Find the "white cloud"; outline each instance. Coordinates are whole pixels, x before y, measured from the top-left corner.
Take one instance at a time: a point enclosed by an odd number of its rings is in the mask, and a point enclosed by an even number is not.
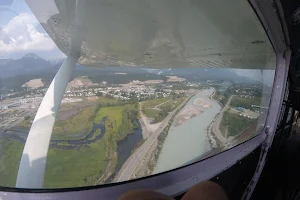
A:
[[[54,51],[58,52],[58,50],[56,46],[49,36],[45,33],[42,33],[37,30],[36,27],[39,23],[36,19],[33,14],[24,13],[20,13],[20,14],[9,21],[4,27],[0,28],[0,57],[14,57],[14,55],[17,55],[29,53],[40,53],[44,54],[48,52]]]

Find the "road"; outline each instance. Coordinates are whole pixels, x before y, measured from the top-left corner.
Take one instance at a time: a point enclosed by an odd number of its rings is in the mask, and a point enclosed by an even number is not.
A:
[[[235,136],[231,138],[231,140],[227,142],[227,144],[224,143],[218,148],[213,149],[212,151],[207,154],[202,158],[200,159],[204,159],[222,152],[226,150],[236,146],[255,136],[256,135],[256,131],[257,125],[258,124],[254,123],[243,131]]]
[[[161,122],[155,124],[151,124],[146,116],[143,114],[142,109],[142,104],[140,101],[139,106],[140,119],[139,120],[142,126],[142,129],[143,139],[147,139],[151,134],[152,133],[156,130],[158,129],[158,128],[161,124]]]
[[[234,95],[232,95],[229,99],[225,106],[221,111],[216,120],[209,129],[211,130],[209,131],[214,133],[214,134],[221,143],[219,148],[217,148],[213,149],[210,153],[206,155],[203,159],[211,156],[224,151],[233,147],[255,136],[256,134],[257,123],[254,123],[238,134],[230,138],[225,138],[222,134],[219,129],[219,126],[223,116],[224,111],[227,109]],[[260,118],[265,118],[266,116],[261,114]],[[221,141],[223,137],[224,141]]]
[[[227,140],[228,139],[224,137],[219,128],[221,122],[223,117],[224,112],[227,110],[233,97],[235,96],[233,95],[231,95],[226,104],[222,109],[216,119],[214,123],[213,122],[212,130],[214,134],[221,143],[225,144]]]
[[[178,107],[171,112],[169,114],[161,123],[159,127],[152,133],[150,137],[148,137],[144,143],[132,154],[131,155],[123,165],[119,172],[117,174],[114,179],[114,182],[120,182],[125,181],[130,179],[134,173],[136,168],[140,162],[145,156],[149,151],[149,150],[159,135],[162,131],[168,124],[169,121],[180,108],[187,103],[191,96],[196,95],[194,94],[185,99]]]

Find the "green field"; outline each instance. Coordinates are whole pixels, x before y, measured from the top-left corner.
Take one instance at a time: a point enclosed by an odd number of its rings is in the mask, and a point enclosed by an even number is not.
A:
[[[157,98],[153,100],[144,101],[143,104],[143,108],[145,109],[152,108],[169,100],[171,100],[171,99],[170,97],[167,97],[163,98]]]
[[[175,109],[177,107],[184,101],[185,97],[175,98],[168,97],[164,98],[159,98],[152,100],[146,101],[142,103],[142,110],[145,115],[149,118],[153,119],[153,122],[156,123],[162,121],[166,116],[167,118],[168,113]]]
[[[50,148],[48,152],[47,159],[44,186],[46,188],[51,188],[74,187],[92,185],[105,183],[106,179],[114,172],[118,160],[117,149],[118,142],[123,139],[136,128],[135,120],[138,116],[137,107],[136,103],[128,105],[105,107],[99,107],[93,106],[84,108],[76,115],[56,124],[56,127],[60,127],[64,130],[69,130],[64,133],[56,130],[56,134],[61,134],[71,136],[78,131],[87,130],[83,128],[89,127],[93,121],[97,123],[102,121],[103,117],[108,117],[105,123],[106,131],[102,138],[93,143],[80,146],[75,149],[68,149]],[[24,144],[12,139],[2,138],[0,141],[0,185],[14,187],[22,151]],[[58,145],[65,146],[69,146],[68,143],[62,140]],[[100,130],[98,129],[95,135],[100,135]],[[33,167],[39,160],[32,162]]]
[[[97,111],[102,107],[109,107],[118,105],[122,106],[126,104],[126,102],[116,99],[112,99],[105,97],[97,97],[100,98],[96,101],[92,101],[71,103],[61,104],[61,108],[58,113],[58,117],[61,113],[59,112],[62,110],[68,110],[72,109],[79,110],[79,112],[65,120],[56,120],[54,126],[53,135],[54,139],[70,139],[74,138],[74,134],[84,135],[82,134],[90,130],[91,130],[93,120]],[[19,127],[30,128],[33,120],[34,116],[31,116],[31,118],[26,119],[22,121],[22,122],[18,124]],[[68,138],[68,134],[72,134],[72,138]],[[76,140],[81,138],[75,138]]]
[[[122,111],[124,110],[124,106],[116,106],[114,107],[106,107],[100,108],[95,117],[94,120],[96,123],[100,123],[101,122],[103,117],[108,117],[108,119],[113,119],[117,124],[118,127],[122,122]]]
[[[24,145],[20,142],[15,140],[4,137],[0,139],[0,186],[15,187],[16,179],[20,161]]]
[[[82,135],[84,137],[85,133],[89,133],[92,129],[94,113],[95,113],[96,106],[91,106],[89,107],[83,108],[75,115],[71,117],[70,117],[66,120],[56,120],[54,125],[53,134],[52,138],[53,137],[56,139],[74,139],[74,135],[78,134],[82,139]],[[80,138],[75,138],[78,139]]]
[[[143,109],[143,113],[149,118],[156,119],[160,112],[159,110],[149,109]]]
[[[255,97],[251,99],[247,98],[240,97],[238,96],[234,96],[231,101],[230,104],[230,106],[235,107],[243,107],[250,110],[256,110],[254,107],[253,109],[251,105],[256,105],[260,106],[261,104],[261,98],[259,97]]]
[[[225,111],[223,115],[222,121],[221,121],[220,126],[220,130],[224,136],[226,132],[226,127],[228,132],[228,135],[226,136],[234,136],[240,133],[250,126],[252,124],[253,124],[257,123],[257,119],[251,119],[228,112],[230,111]]]
[[[69,150],[55,149],[50,149],[48,154],[45,181],[45,187],[51,188],[56,187],[72,187],[92,185],[104,183],[104,182],[114,171],[117,164],[118,155],[117,154],[117,142],[124,138],[133,131],[132,126],[128,127],[130,125],[125,123],[128,118],[127,113],[131,111],[131,109],[136,109],[136,105],[127,105],[123,106],[105,107],[99,109],[95,115],[94,122],[99,123],[102,121],[103,117],[107,117],[107,120],[105,124],[106,132],[102,139],[85,147],[80,148],[79,150],[75,149]],[[124,133],[124,129],[129,131]],[[135,112],[135,117],[137,116],[137,112]],[[57,163],[61,163],[58,166]]]
[[[44,183],[44,187],[48,188],[69,187],[75,187],[87,185],[95,185],[97,178],[101,177],[108,163],[106,159],[106,153],[109,147],[107,147],[106,139],[104,139],[91,144],[87,147],[83,147],[78,150],[76,149],[70,149],[68,150],[52,148],[48,150],[47,163]]]

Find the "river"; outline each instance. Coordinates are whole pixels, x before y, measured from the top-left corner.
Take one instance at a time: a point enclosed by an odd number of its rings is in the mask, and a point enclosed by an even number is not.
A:
[[[137,119],[136,123],[138,123],[139,127],[136,129],[135,129],[133,133],[128,135],[125,139],[121,140],[118,144],[118,150],[117,148],[118,156],[118,163],[116,167],[115,173],[117,173],[129,157],[135,148],[139,141],[141,141],[143,138],[142,134],[142,130],[140,122]]]
[[[206,90],[201,91],[191,98],[186,105],[194,105],[193,103],[196,98],[200,98],[211,106],[203,110],[201,114],[195,117],[176,127],[174,125],[174,121],[171,126],[162,148],[154,173],[158,173],[173,169],[181,166],[203,155],[207,152],[211,150],[207,137],[207,129],[210,124],[215,117],[221,110],[221,106],[215,101],[209,98],[213,93],[215,89],[211,88]]]
[[[84,138],[76,140],[50,140],[50,148],[58,148],[67,150],[70,149],[80,148],[84,145],[90,144],[99,140],[105,135],[106,131],[105,124],[107,117],[105,116],[99,124],[93,122],[93,127],[91,131]],[[125,138],[118,143],[117,154],[118,152],[118,162],[115,171],[116,174],[125,162],[129,157],[136,146],[143,138],[142,133],[142,128],[140,123],[137,119],[136,123],[140,126]],[[29,129],[17,127],[8,133],[4,134],[4,137],[9,137],[22,142],[25,143],[26,139],[28,135]],[[99,135],[95,136],[94,135],[97,129],[101,131]],[[61,142],[69,143],[67,145],[62,145]]]

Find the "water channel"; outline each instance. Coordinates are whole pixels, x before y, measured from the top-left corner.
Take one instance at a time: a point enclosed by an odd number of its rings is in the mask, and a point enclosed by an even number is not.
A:
[[[197,116],[190,119],[184,123],[176,127],[172,124],[170,128],[167,136],[163,145],[154,173],[157,173],[170,170],[181,166],[197,158],[202,155],[211,150],[207,137],[207,129],[210,124],[214,118],[221,110],[221,106],[215,101],[209,98],[213,93],[215,89],[211,88],[206,90],[201,91],[190,99],[186,105],[194,105],[194,100],[198,98],[202,100],[211,105],[209,108],[201,109],[203,112]]]

